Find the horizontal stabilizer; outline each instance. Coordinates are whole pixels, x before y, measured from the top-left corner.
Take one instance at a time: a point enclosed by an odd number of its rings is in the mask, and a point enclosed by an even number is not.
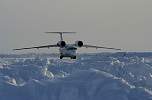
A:
[[[61,34],[72,33],[77,33],[75,32],[44,32],[46,33],[50,33]]]
[[[72,34],[77,32],[45,32],[45,33],[49,34],[47,33],[59,34],[60,34],[60,40],[63,41],[63,37],[62,34]]]

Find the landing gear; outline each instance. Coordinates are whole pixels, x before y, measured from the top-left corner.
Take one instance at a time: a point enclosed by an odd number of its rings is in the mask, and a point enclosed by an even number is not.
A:
[[[67,56],[60,55],[60,59],[64,59],[62,58]],[[73,57],[69,57],[72,59],[76,59],[76,56],[71,56]]]
[[[74,57],[71,57],[71,59],[76,59],[76,56],[72,56]]]
[[[60,56],[60,59],[64,58],[62,57],[64,56]]]

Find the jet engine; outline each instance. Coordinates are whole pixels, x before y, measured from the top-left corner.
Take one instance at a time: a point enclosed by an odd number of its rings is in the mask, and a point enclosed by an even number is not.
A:
[[[61,47],[65,47],[66,46],[66,42],[64,41],[59,41],[57,44],[57,46]]]
[[[76,46],[81,47],[83,46],[83,42],[81,41],[76,41],[75,44]]]

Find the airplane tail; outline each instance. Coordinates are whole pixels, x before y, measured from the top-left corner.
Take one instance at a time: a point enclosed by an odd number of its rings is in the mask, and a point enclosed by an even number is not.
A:
[[[59,34],[60,34],[60,40],[63,41],[63,34],[68,34],[75,33],[77,32],[45,32],[45,33],[49,34],[47,33]]]

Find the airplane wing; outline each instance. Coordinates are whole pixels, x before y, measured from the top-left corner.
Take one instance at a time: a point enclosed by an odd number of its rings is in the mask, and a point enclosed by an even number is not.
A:
[[[38,46],[26,48],[14,49],[12,50],[21,50],[28,49],[32,49],[36,48],[37,49],[44,48],[57,47],[59,46],[56,45],[47,45],[43,46]]]
[[[95,49],[101,48],[105,49],[118,50],[122,50],[120,49],[107,47],[96,46],[90,45],[83,45],[83,47],[90,48],[97,48]]]

